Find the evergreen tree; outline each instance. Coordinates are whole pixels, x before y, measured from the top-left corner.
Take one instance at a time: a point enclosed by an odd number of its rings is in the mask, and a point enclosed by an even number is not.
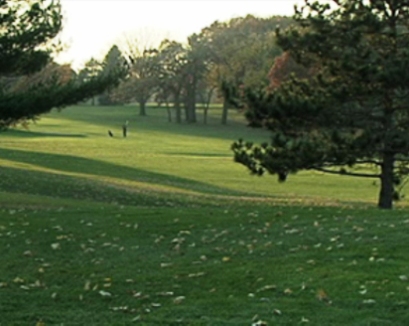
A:
[[[262,174],[266,171],[279,176],[279,180],[284,181],[289,173],[294,173],[300,170],[314,170],[345,175],[379,179],[381,184],[378,204],[380,208],[390,209],[398,186],[409,171],[409,73],[409,1],[385,0],[339,0],[324,4],[307,0],[305,6],[295,11],[294,19],[298,25],[285,33],[277,32],[278,43],[297,63],[308,69],[314,69],[314,76],[308,79],[298,79],[294,76],[270,91],[245,89],[242,99],[272,133],[271,142],[259,145],[238,141],[232,145],[236,161],[246,165],[253,173]]]
[[[100,93],[117,83],[123,73],[122,69],[111,73],[98,75],[83,83],[73,73],[68,81],[58,73],[50,75],[47,79],[39,78],[26,87],[15,87],[24,77],[39,72],[52,62],[52,55],[56,47],[52,42],[62,29],[61,4],[57,1],[37,0],[33,1],[13,0],[0,0],[0,127],[4,129],[12,125],[34,119],[38,115],[49,112],[53,108],[60,108],[76,103]]]
[[[105,57],[102,64],[102,71],[107,74],[111,73],[121,68],[126,62],[126,60],[122,53],[119,49],[117,45],[113,45],[108,52]],[[116,96],[115,91],[108,90],[99,96],[99,104],[104,105],[119,105],[124,104],[124,101]]]

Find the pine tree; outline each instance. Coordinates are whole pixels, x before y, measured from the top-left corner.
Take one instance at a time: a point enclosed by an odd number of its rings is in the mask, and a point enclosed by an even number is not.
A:
[[[409,73],[409,1],[383,0],[339,0],[326,4],[308,0],[303,8],[297,9],[294,16],[297,26],[284,33],[277,31],[278,44],[298,63],[308,69],[314,69],[314,76],[308,79],[298,79],[294,76],[271,91],[245,90],[243,100],[252,112],[257,112],[264,126],[272,132],[272,142],[259,145],[238,141],[232,145],[236,161],[245,165],[254,173],[262,175],[265,171],[279,176],[279,180],[284,181],[288,174],[303,170],[313,170],[359,177],[380,179],[379,208],[391,209],[396,190],[409,171]]]
[[[62,108],[69,105],[74,104],[98,94],[117,83],[124,72],[120,69],[111,73],[101,74],[83,82],[73,73],[69,79],[61,78],[61,72],[65,69],[57,69],[45,78],[27,78],[36,73],[44,77],[45,73],[40,72],[45,68],[50,72],[54,71],[46,67],[55,66],[51,59],[56,47],[53,41],[62,29],[61,5],[58,1],[38,0],[33,1],[15,0],[0,0],[0,127],[4,129],[12,125],[34,119],[39,115],[49,112],[53,108]],[[27,81],[26,85],[22,88],[21,80]]]

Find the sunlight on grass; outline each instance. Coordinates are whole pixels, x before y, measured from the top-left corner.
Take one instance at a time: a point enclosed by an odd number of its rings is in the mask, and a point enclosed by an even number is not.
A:
[[[295,198],[320,198],[324,201],[361,202],[376,203],[378,188],[372,181],[313,173],[300,173],[290,177],[287,183],[279,184],[274,177],[267,176],[259,178],[250,175],[245,168],[233,162],[230,146],[233,141],[241,137],[258,142],[265,141],[270,136],[264,131],[245,127],[244,122],[237,119],[228,126],[220,125],[216,115],[210,118],[208,126],[201,124],[193,125],[169,123],[166,119],[166,112],[158,109],[151,109],[148,117],[137,117],[135,107],[83,107],[79,106],[53,113],[42,119],[27,132],[21,130],[2,134],[3,140],[1,148],[3,158],[17,163],[21,160],[38,169],[52,162],[54,171],[66,171],[69,161],[70,167],[77,166],[77,171],[81,170],[82,166],[92,174],[101,169],[101,163],[117,166],[120,171],[115,176],[117,180],[107,178],[103,171],[93,178],[109,184],[110,180],[131,186],[125,179],[135,182],[136,188],[169,187],[170,192],[187,191],[190,187],[193,192],[213,193],[219,195],[259,196],[284,199]],[[120,127],[124,120],[129,120],[129,136],[125,139],[121,137]],[[114,138],[108,138],[107,129],[114,132]],[[86,160],[94,160],[93,164]]]

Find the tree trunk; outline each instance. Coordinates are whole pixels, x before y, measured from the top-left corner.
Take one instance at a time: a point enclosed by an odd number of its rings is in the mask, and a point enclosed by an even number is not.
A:
[[[204,108],[204,124],[207,124],[208,111],[210,106],[210,104],[215,87],[212,87],[207,94],[206,103],[204,103],[205,107]]]
[[[174,99],[174,107],[176,111],[176,122],[180,124],[182,121],[182,117],[180,103],[180,96],[175,94]]]
[[[393,171],[394,173],[394,155],[391,153],[385,153],[384,155],[383,162],[381,168],[381,186],[378,203],[378,207],[382,209],[392,209],[393,205],[393,199],[394,187],[393,182],[394,176]]]
[[[195,94],[196,96],[195,90],[193,87],[189,87],[187,92],[186,105],[187,122],[192,123],[196,123],[197,119],[196,118],[196,103]]]
[[[142,116],[146,116],[146,106],[145,108],[146,102],[144,101],[140,101],[139,104],[140,108],[139,115]]]
[[[204,124],[207,124],[207,120],[208,110],[209,106],[207,104],[204,108],[204,118],[203,116],[204,120]]]
[[[195,123],[197,122],[196,111],[196,104],[194,99],[190,104],[188,108],[189,116],[188,122],[191,123]]]
[[[225,125],[227,124],[228,110],[228,103],[227,99],[224,99],[223,102],[222,118],[221,122],[224,126]]]
[[[168,115],[168,122],[172,122],[171,110],[169,106],[169,104],[166,100],[166,107]]]

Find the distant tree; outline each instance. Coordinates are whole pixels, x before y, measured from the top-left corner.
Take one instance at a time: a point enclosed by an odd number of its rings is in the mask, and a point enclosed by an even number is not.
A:
[[[68,105],[74,104],[93,96],[116,84],[122,75],[122,71],[99,75],[86,82],[81,82],[66,65],[62,67],[52,64],[52,54],[56,48],[52,42],[61,30],[62,26],[61,7],[59,1],[46,1],[38,0],[34,1],[16,0],[12,1],[2,0],[0,4],[1,17],[0,23],[0,128],[4,129],[13,125],[35,119],[39,115],[49,112],[53,108],[62,108]]]
[[[148,101],[156,91],[158,87],[159,64],[158,51],[154,48],[149,50],[144,50],[142,54],[138,54],[130,55],[128,59],[130,64],[129,73],[127,77],[114,92],[114,96],[119,100],[125,103],[129,103],[135,100],[139,105],[139,116],[146,116],[146,104]]]
[[[293,78],[281,84],[271,92],[246,90],[243,98],[246,105],[256,112],[262,113],[263,124],[272,132],[272,142],[259,145],[239,141],[232,145],[236,161],[247,166],[254,174],[262,174],[266,171],[279,176],[279,180],[284,181],[288,174],[303,170],[313,170],[342,175],[380,179],[380,188],[378,207],[386,209],[392,208],[396,189],[409,172],[409,76],[407,72],[409,68],[409,2],[384,0],[371,1],[357,0],[332,1],[330,5],[307,0],[305,6],[296,10],[294,18],[299,26],[286,33],[277,32],[278,44],[294,58],[295,62],[308,69],[315,68],[316,72],[311,80]]]
[[[103,68],[103,64],[92,57],[91,59],[86,62],[84,67],[78,74],[78,78],[79,78],[81,82],[86,82],[98,76],[102,72]],[[95,105],[95,97],[94,95],[91,99],[92,103],[90,104]]]
[[[171,99],[176,113],[176,123],[182,123],[181,104],[181,98],[185,80],[185,73],[184,73],[187,62],[187,49],[181,44],[177,42],[168,40],[164,40],[159,47],[159,75],[158,92],[159,96],[165,99]]]
[[[117,45],[113,45],[108,52],[105,57],[102,63],[102,71],[105,73],[109,73],[118,69],[120,69],[126,64],[126,60]],[[99,104],[104,105],[120,105],[124,103],[122,99],[116,95],[115,90],[108,90],[99,96]]]
[[[222,86],[228,83],[236,86],[257,87],[268,85],[268,72],[274,60],[274,57],[280,54],[281,50],[275,43],[275,30],[278,25],[285,28],[292,23],[292,19],[285,17],[257,18],[251,15],[247,16],[234,18],[226,22],[215,22],[201,31],[200,35],[207,48],[211,63],[209,67],[209,71],[213,77],[208,81],[217,88],[218,92],[223,98],[222,124],[227,124],[228,112],[230,103],[224,93],[225,88]]]
[[[203,106],[203,123],[207,125],[208,117],[208,111],[210,107],[211,102],[216,90],[216,86],[212,85],[207,79],[203,79],[199,82],[198,86],[198,90],[197,91],[200,102]]]
[[[184,89],[184,95],[186,122],[193,123],[197,122],[196,109],[196,102],[198,95],[198,88],[199,84],[205,77],[207,71],[208,61],[208,53],[206,48],[199,35],[193,34],[188,39],[189,46],[185,57],[186,63],[183,70]]]

